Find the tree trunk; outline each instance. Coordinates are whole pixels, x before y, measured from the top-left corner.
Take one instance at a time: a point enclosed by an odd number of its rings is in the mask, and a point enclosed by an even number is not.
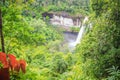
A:
[[[4,38],[2,30],[3,25],[2,27],[2,12],[0,8],[0,34],[1,42],[2,52],[5,52],[4,42]]]

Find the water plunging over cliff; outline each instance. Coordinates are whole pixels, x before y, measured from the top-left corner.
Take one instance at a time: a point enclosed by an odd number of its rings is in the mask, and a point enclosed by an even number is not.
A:
[[[83,21],[82,25],[78,34],[78,36],[74,45],[77,46],[75,45],[79,44],[82,38],[85,31],[86,25],[85,27],[85,22],[88,21],[88,17],[85,17],[84,21]]]
[[[84,33],[85,33],[86,26],[85,22],[86,23],[87,20],[88,22],[88,17],[85,17],[83,21],[82,25],[78,34],[76,38],[76,40],[69,42],[68,48],[72,51],[73,51],[76,45],[79,44],[82,38]]]
[[[61,27],[66,31],[62,34],[64,35],[64,40],[62,44],[63,48],[65,44],[66,48],[70,50],[71,51],[73,51],[74,50],[76,45],[79,43],[80,43],[80,42],[82,38],[84,33],[85,33],[86,25],[87,24],[85,24],[88,19],[88,17],[85,17],[82,23],[81,20],[83,17],[78,17],[74,18],[69,16],[65,16],[61,14],[61,15],[54,14],[50,14],[52,15],[50,18],[50,23],[53,25]],[[80,30],[79,33],[74,33],[70,31],[70,27],[78,27],[79,28],[80,26]]]

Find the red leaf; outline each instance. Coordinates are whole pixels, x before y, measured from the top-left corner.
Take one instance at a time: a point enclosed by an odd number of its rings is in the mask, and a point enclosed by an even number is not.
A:
[[[10,64],[11,70],[12,70],[16,67],[18,62],[17,61],[15,56],[11,54],[8,54]]]
[[[8,64],[6,56],[6,54],[2,52],[0,52],[0,61],[3,65],[3,68],[8,68]]]
[[[15,71],[19,72],[20,70],[20,64],[18,60],[17,63],[17,64],[14,68]]]
[[[20,60],[19,63],[20,61],[20,66],[23,73],[27,72],[26,71],[26,64],[25,60]]]

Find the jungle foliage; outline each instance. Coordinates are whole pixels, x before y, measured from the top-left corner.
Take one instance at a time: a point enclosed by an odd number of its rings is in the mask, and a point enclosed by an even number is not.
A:
[[[13,80],[119,80],[120,78],[120,22],[120,1],[118,0],[2,0],[4,1],[0,1],[0,7],[2,14],[2,21],[5,46],[5,52],[6,54],[13,53],[17,58],[18,59],[24,59],[26,62],[26,73],[24,74],[21,72],[14,75],[10,75],[10,79]],[[78,44],[74,52],[73,53],[68,51],[63,52],[59,49],[65,49],[65,47],[60,46],[60,42],[62,41],[63,37],[60,31],[51,25],[50,25],[48,21],[44,21],[41,14],[44,12],[48,12],[49,11],[64,11],[69,13],[73,15],[81,14],[89,16],[89,21],[92,25],[92,28],[87,31],[84,36],[80,44]],[[73,29],[71,30],[77,31],[78,29],[71,28]],[[0,68],[3,66],[1,62],[0,63]],[[0,51],[2,51],[2,49],[0,46]],[[5,3],[2,2],[5,1]]]
[[[94,80],[100,79],[100,80],[104,79],[111,80],[119,80],[120,78],[120,62],[119,64],[120,58],[120,23],[120,4],[119,5],[120,1],[118,0],[103,0],[105,1],[99,0],[95,0],[97,1],[91,0],[91,5],[93,9],[94,13],[91,17],[91,19],[93,27],[91,31],[85,35],[83,40],[82,40],[81,44],[77,46],[76,52],[80,55],[81,62],[83,62],[83,67],[85,79],[87,79],[87,77],[89,77],[88,80],[90,79]]]

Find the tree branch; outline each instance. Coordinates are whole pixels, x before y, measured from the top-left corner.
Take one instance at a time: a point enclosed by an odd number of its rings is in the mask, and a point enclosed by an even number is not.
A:
[[[3,25],[2,27],[2,12],[0,8],[0,34],[1,42],[2,52],[5,52],[4,42],[4,38],[2,30]]]

